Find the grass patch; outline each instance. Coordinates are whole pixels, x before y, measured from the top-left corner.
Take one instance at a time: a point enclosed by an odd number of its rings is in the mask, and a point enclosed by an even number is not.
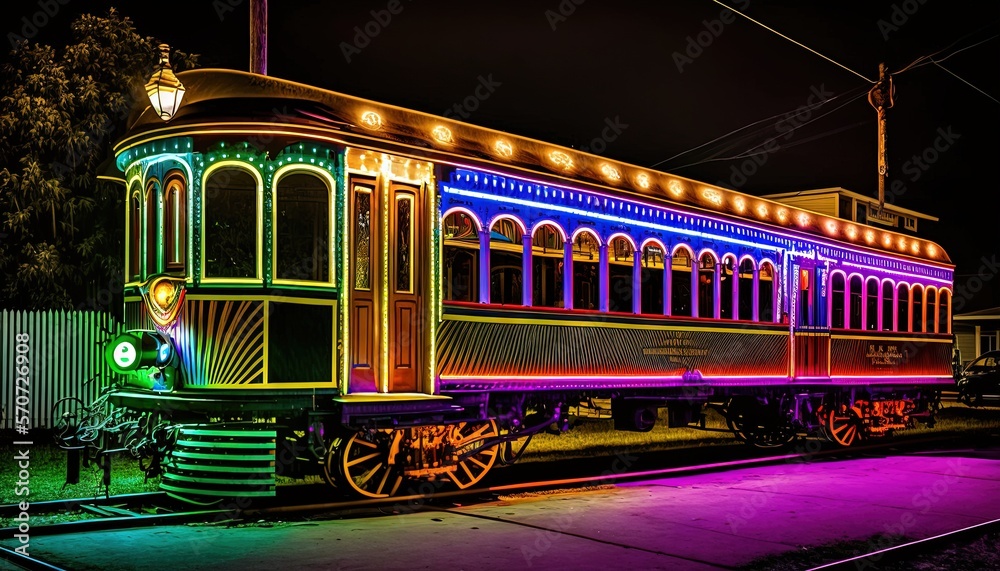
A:
[[[0,464],[0,481],[3,485],[0,489],[0,503],[17,503],[23,500],[31,502],[90,497],[104,497],[103,471],[94,463],[80,469],[80,483],[73,485],[64,485],[66,475],[67,453],[49,442],[47,437],[40,435],[32,435],[33,446],[19,448],[29,452],[29,494],[17,496],[16,491],[21,486],[16,486],[20,469],[13,459],[19,452],[7,441],[0,448],[4,460]],[[157,491],[158,478],[147,481],[136,460],[126,453],[112,456],[112,479],[110,493],[116,494]]]
[[[713,410],[708,411],[706,418],[706,428],[719,431],[726,428],[726,432],[705,431],[694,428],[667,428],[666,409],[660,409],[657,423],[650,432],[615,431],[611,418],[597,418],[571,417],[572,429],[565,433],[553,434],[544,432],[535,435],[520,462],[544,462],[556,460],[613,454],[624,451],[650,452],[684,447],[734,444],[739,442],[728,430],[722,416]]]
[[[933,553],[913,553],[904,558],[890,554],[878,555],[870,559],[858,560],[853,567],[859,569],[876,569],[882,571],[976,571],[986,569],[1000,569],[1000,533],[989,533],[971,541],[955,542],[942,549],[935,549]],[[780,554],[757,559],[742,568],[746,571],[797,571],[863,555],[911,541],[905,537],[880,534],[865,540],[843,541],[817,547],[806,547]]]

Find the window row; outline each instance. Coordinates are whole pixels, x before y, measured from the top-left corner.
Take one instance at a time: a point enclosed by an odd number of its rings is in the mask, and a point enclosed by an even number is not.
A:
[[[505,217],[497,219],[487,233],[481,231],[478,220],[466,212],[458,210],[446,215],[442,223],[443,244],[442,279],[444,300],[561,308],[642,314],[769,322],[776,322],[775,266],[767,260],[758,264],[750,258],[739,260],[731,253],[719,259],[709,251],[696,256],[686,245],[677,245],[668,251],[665,245],[650,239],[638,246],[628,235],[616,234],[605,244],[590,229],[581,229],[567,237],[556,224],[542,223],[529,234],[518,219]]]
[[[951,333],[951,294],[949,290],[916,284],[912,286],[904,283],[896,284],[888,280],[880,282],[876,277],[863,280],[861,276],[853,275],[847,280],[841,272],[834,272],[830,278],[830,327],[840,329],[855,329],[908,332]]]
[[[202,202],[203,268],[201,277],[260,280],[263,273],[261,259],[263,246],[262,185],[260,179],[247,168],[225,166],[211,171],[205,181]],[[273,279],[332,283],[332,186],[324,178],[310,172],[292,171],[276,174],[273,191]],[[130,239],[126,270],[131,282],[162,272],[186,275],[186,248],[188,236],[186,184],[180,172],[170,172],[164,179],[164,185],[153,179],[142,193],[136,185],[131,191],[129,215]]]

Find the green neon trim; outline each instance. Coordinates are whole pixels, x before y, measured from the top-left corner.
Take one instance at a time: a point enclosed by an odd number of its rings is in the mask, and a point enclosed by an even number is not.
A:
[[[208,496],[216,497],[237,494],[241,496],[248,496],[271,497],[275,495],[274,488],[265,491],[237,489],[239,490],[209,490],[194,488],[188,488],[176,486],[172,486],[165,483],[160,483],[160,488],[169,492],[175,492],[185,494]]]
[[[246,449],[266,449],[273,448],[273,443],[255,443],[233,442],[215,442],[191,440],[178,440],[176,444],[179,446],[186,446],[196,448],[212,447],[223,448]]]
[[[174,451],[170,453],[172,457],[182,458],[196,460],[196,459],[211,460],[220,460],[238,462],[273,462],[275,455],[273,450],[267,451],[262,455],[246,455],[201,453],[182,451]]]
[[[229,430],[192,429],[191,429],[181,429],[180,432],[183,435],[201,435],[214,436],[237,437],[245,437],[276,438],[276,432],[272,431],[251,431]]]
[[[177,469],[195,471],[239,473],[271,473],[275,470],[273,466],[252,467],[228,466],[206,465],[201,465],[183,464],[179,463],[171,466],[171,469]]]

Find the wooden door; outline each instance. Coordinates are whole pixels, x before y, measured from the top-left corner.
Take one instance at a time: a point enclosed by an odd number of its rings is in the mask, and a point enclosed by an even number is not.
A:
[[[381,280],[379,274],[381,256],[378,208],[380,194],[374,180],[352,180],[350,185],[349,252],[350,265],[348,283],[345,288],[349,291],[349,314],[350,392],[374,392],[380,389],[379,377],[380,333],[378,312]]]
[[[389,306],[388,371],[390,392],[416,392],[420,387],[423,351],[422,312],[422,281],[423,255],[422,241],[423,216],[420,189],[416,187],[390,184],[388,250],[390,263],[387,281]]]

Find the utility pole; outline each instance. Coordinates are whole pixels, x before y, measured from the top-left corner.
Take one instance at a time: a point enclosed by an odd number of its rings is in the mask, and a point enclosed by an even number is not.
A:
[[[250,0],[250,73],[267,75],[267,0]]]
[[[886,133],[886,111],[893,106],[895,90],[891,77],[884,62],[879,64],[879,80],[868,94],[868,102],[877,110],[878,146],[878,182],[879,214],[883,210],[885,195],[885,184],[888,174],[888,167],[886,151],[887,138]]]

